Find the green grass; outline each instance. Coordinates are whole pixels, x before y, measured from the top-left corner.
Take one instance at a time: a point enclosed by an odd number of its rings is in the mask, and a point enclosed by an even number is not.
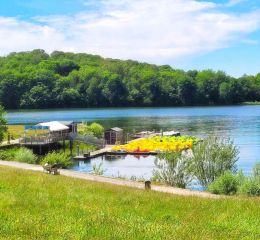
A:
[[[260,105],[260,101],[254,101],[252,102],[243,102],[242,105]]]
[[[205,239],[260,239],[260,198],[231,198],[218,200],[176,196],[162,193],[150,192],[105,184],[91,182],[58,176],[53,176],[41,173],[34,173],[29,171],[0,167],[0,239],[114,239]]]
[[[25,131],[24,129],[24,125],[7,125],[7,131],[5,135],[4,136],[4,140],[7,141],[8,139],[8,133],[9,133],[12,140],[17,139],[25,135],[26,133],[26,136],[32,136],[36,134],[45,134],[49,132],[46,130],[29,130]]]

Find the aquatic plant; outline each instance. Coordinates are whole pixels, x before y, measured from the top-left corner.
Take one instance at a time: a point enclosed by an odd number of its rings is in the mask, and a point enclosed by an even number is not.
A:
[[[104,174],[103,163],[102,162],[98,164],[94,163],[96,164],[93,164],[92,169],[93,167],[92,172],[93,173],[97,175],[103,175]]]

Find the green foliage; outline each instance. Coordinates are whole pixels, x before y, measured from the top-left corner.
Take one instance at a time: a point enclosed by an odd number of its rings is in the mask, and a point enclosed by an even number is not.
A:
[[[245,179],[242,183],[240,187],[240,193],[245,194],[251,196],[260,196],[260,163],[257,163],[254,167],[252,176],[245,178]]]
[[[184,188],[190,183],[192,179],[189,170],[190,170],[191,158],[189,153],[187,152],[183,153],[179,152],[169,152],[167,153],[163,153],[158,155],[157,159],[155,160],[155,164],[156,168],[153,173],[153,180],[156,181],[165,183],[169,185],[177,187]]]
[[[192,164],[191,168],[193,173],[199,181],[202,186],[206,187],[227,171],[236,172],[236,163],[238,159],[239,150],[237,148],[234,144],[230,139],[221,138],[214,136],[210,136],[195,145],[193,149]]]
[[[256,178],[260,178],[260,162],[258,163],[256,163],[253,169],[253,177]]]
[[[136,106],[161,106],[226,104],[236,104],[246,101],[260,101],[260,86],[259,75],[255,76],[244,76],[240,78],[233,78],[221,71],[216,72],[211,70],[195,71],[185,71],[174,69],[169,66],[159,66],[127,60],[129,61],[106,59],[96,55],[67,53],[56,51],[49,55],[42,50],[36,50],[29,52],[13,53],[1,58],[0,71],[0,101],[6,109],[25,108],[75,107]]]
[[[260,196],[260,165],[258,162],[254,167],[252,176],[247,177],[243,175],[242,171],[238,172],[238,174],[235,174],[229,171],[224,173],[224,174],[219,177],[212,183],[208,186],[208,190],[213,193],[218,194],[232,195],[236,193],[239,193],[244,195],[253,196]]]
[[[14,160],[19,162],[23,162],[31,164],[35,164],[37,161],[37,159],[36,155],[33,154],[32,150],[25,148],[20,148],[15,152],[14,156]]]
[[[7,129],[6,125],[7,123],[6,119],[5,118],[5,112],[2,106],[0,104],[0,145],[2,141],[3,141],[5,133],[6,133]]]
[[[83,135],[90,135],[94,136],[98,138],[102,138],[103,136],[104,130],[103,126],[99,124],[94,122],[95,123],[93,123],[89,125],[86,123],[82,123],[78,125],[78,132]]]
[[[71,166],[72,164],[72,162],[70,158],[66,153],[58,152],[50,152],[52,153],[48,153],[43,159],[42,158],[41,165],[50,164],[56,164],[60,167],[63,168],[67,168]]]
[[[245,194],[249,196],[260,196],[260,180],[259,178],[255,178],[249,177],[244,181],[240,187],[239,192],[243,194]]]
[[[239,185],[239,179],[237,175],[235,175],[231,172],[227,171],[208,186],[208,190],[213,193],[216,194],[233,195],[237,193]]]
[[[16,148],[11,148],[0,150],[0,160],[13,161],[14,161],[14,159],[16,152],[20,149],[18,148],[14,147]]]

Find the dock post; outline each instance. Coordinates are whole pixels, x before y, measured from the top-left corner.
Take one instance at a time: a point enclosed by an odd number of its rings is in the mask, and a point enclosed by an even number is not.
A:
[[[65,139],[63,139],[63,149],[65,153]]]
[[[77,156],[81,155],[80,154],[80,149],[78,144],[77,146]]]
[[[43,146],[39,145],[39,154],[42,155],[42,147]]]
[[[73,148],[73,142],[74,141],[70,140],[70,151],[71,157],[73,153],[72,154]]]
[[[151,181],[147,180],[149,181],[145,181],[145,190],[151,190]]]

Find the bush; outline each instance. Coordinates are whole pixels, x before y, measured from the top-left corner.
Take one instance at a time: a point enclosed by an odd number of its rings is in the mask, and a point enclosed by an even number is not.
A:
[[[230,139],[221,138],[214,136],[210,136],[203,140],[203,141],[196,144],[193,149],[192,164],[192,171],[203,187],[207,187],[211,183],[213,182],[227,171],[236,172],[236,164],[238,157],[239,152],[237,148]]]
[[[61,168],[67,168],[72,165],[72,162],[69,156],[65,153],[51,152],[52,153],[48,153],[42,160],[41,163],[42,165],[49,164],[56,164]]]
[[[14,157],[16,152],[17,152],[19,148],[7,148],[9,149],[0,150],[0,160],[13,161],[14,161]]]
[[[251,178],[246,179],[241,186],[239,190],[240,193],[245,194],[249,196],[260,196],[260,179],[258,178],[251,177]]]
[[[260,163],[256,163],[253,169],[253,177],[256,178],[260,178]]]
[[[21,148],[17,150],[14,155],[14,160],[19,162],[23,162],[27,163],[34,164],[37,162],[37,158],[36,155],[33,154],[32,150],[25,148]]]
[[[161,182],[177,187],[184,188],[190,183],[192,179],[189,170],[191,159],[190,155],[186,152],[185,153],[177,152],[168,152],[170,153],[165,153],[158,155],[158,157],[155,162],[155,165],[157,169],[154,170],[153,175],[153,180],[156,181]]]
[[[249,196],[260,196],[260,163],[257,163],[254,167],[252,177],[247,177],[241,185],[240,189],[239,190],[240,193],[245,194]]]
[[[78,128],[78,132],[83,135],[89,135],[94,136],[98,138],[102,138],[103,136],[104,130],[103,126],[95,122],[90,125],[89,125],[86,123],[79,124]]]
[[[233,195],[237,193],[240,181],[238,175],[235,175],[231,172],[225,172],[224,174],[219,177],[213,182],[208,186],[208,189],[211,193],[218,194]]]

